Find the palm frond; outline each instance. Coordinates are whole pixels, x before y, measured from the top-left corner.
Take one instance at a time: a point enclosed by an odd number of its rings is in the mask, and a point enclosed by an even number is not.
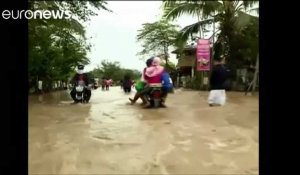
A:
[[[163,6],[164,8],[167,7],[173,6],[179,3],[188,3],[192,2],[196,3],[200,1],[198,0],[184,0],[186,1],[178,0],[163,0]]]
[[[216,12],[220,12],[223,11],[223,7],[222,3],[217,0],[214,0],[210,1],[202,1],[202,3],[200,3],[200,7],[202,11],[201,11],[203,18],[206,18],[210,16]]]
[[[180,51],[178,52],[181,53],[186,45],[187,42],[181,39],[180,34],[179,34],[175,40],[174,43],[175,48]]]
[[[244,9],[246,10],[254,6],[254,5],[259,3],[259,1],[257,0],[243,0],[242,4],[243,4]]]
[[[210,16],[216,12],[216,11],[220,11],[222,7],[222,4],[216,0],[212,1],[200,1],[192,0],[194,1],[189,1],[177,3],[165,3],[164,6],[164,14],[163,16],[164,18],[173,20],[177,18],[183,14],[187,14],[195,16],[197,15],[201,15],[204,19]]]
[[[177,3],[181,2],[183,1],[169,0],[163,0],[163,7],[165,8],[166,7],[173,6]]]
[[[180,32],[178,36],[178,38],[182,40],[184,42],[186,42],[191,34],[196,33],[199,31],[200,26],[203,26],[211,23],[215,19],[205,19],[207,20],[203,20],[188,26],[184,27]]]
[[[254,8],[250,9],[246,12],[250,13],[255,12],[258,16],[259,14],[259,7]]]
[[[189,3],[179,3],[171,6],[167,6],[164,8],[164,12],[163,17],[167,19],[168,21],[169,19],[173,20],[184,14],[189,14],[195,16],[201,11],[200,6],[198,5],[193,4]]]
[[[252,20],[258,20],[258,17],[254,16],[251,15],[241,11],[239,11],[235,21],[237,23],[235,23],[238,30],[239,30],[247,26],[251,21]]]

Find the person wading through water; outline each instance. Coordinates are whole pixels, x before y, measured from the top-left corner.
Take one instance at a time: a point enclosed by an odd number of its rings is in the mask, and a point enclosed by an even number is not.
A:
[[[221,56],[219,60],[216,60],[212,69],[212,71],[210,79],[210,90],[208,100],[209,106],[220,106],[225,104],[226,100],[226,91],[225,93],[226,85],[226,80],[228,79],[229,73],[224,65],[225,60],[224,56]]]

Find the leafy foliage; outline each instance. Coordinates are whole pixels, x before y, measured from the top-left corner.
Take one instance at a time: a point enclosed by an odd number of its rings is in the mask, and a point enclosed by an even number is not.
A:
[[[137,54],[140,55],[148,55],[146,56],[153,55],[159,55],[163,56],[162,59],[163,57],[168,65],[168,61],[169,55],[168,56],[169,47],[175,44],[177,37],[178,34],[177,25],[174,25],[165,20],[161,20],[153,23],[147,23],[143,24],[143,28],[138,31],[139,32],[137,36],[137,41],[142,43],[143,50]]]
[[[107,60],[103,60],[101,63],[101,65],[96,68],[92,71],[90,72],[94,78],[102,78],[111,79],[115,81],[118,81],[123,80],[124,76],[127,75],[131,77],[134,79],[140,78],[141,74],[139,71],[135,70],[121,68],[120,63],[118,62],[111,62]]]
[[[193,33],[197,33],[213,22],[219,23],[217,44],[216,42],[214,51],[219,55],[224,54],[227,60],[231,64],[239,64],[250,57],[255,60],[256,56],[252,56],[258,52],[258,37],[258,24],[253,21],[258,21],[258,17],[252,16],[247,13],[248,11],[258,10],[258,8],[251,9],[257,1],[250,1],[246,0],[242,1],[228,1],[224,0],[220,1],[216,0],[208,1],[200,1],[192,0],[178,1],[164,0],[164,19],[173,20],[185,14],[197,16],[199,20],[198,22],[187,26],[182,29],[179,34],[177,40],[181,41],[181,43],[185,43]],[[177,48],[182,48],[183,44],[182,44]]]
[[[29,20],[28,29],[29,27],[29,49],[28,47],[29,55],[29,83],[30,87],[36,86],[36,81],[39,79],[43,80],[45,85],[51,88],[51,83],[58,80],[66,82],[70,76],[74,73],[74,69],[76,65],[81,64],[85,65],[89,63],[89,59],[86,56],[91,47],[89,43],[87,43],[85,35],[85,29],[82,24],[89,19],[90,16],[97,15],[93,10],[100,9],[108,10],[105,6],[105,1],[30,1],[30,8],[32,11],[39,10],[67,10],[71,12],[72,18],[70,19],[42,19],[38,18]]]

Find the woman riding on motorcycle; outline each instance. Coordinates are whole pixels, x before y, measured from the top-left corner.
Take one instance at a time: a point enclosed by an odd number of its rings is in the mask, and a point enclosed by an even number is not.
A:
[[[161,78],[162,75],[164,71],[164,67],[160,66],[160,61],[161,61],[159,57],[155,57],[153,60],[152,64],[151,66],[146,68],[145,71],[144,77],[148,84],[147,85],[143,91],[141,92],[141,96],[146,103],[145,107],[147,108],[151,106],[151,105],[147,97],[150,92],[156,87],[162,87]],[[164,106],[163,102],[161,105]]]

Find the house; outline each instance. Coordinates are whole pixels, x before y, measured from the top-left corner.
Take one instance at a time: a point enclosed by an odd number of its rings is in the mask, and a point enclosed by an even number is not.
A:
[[[196,62],[196,47],[192,45],[188,45],[183,49],[181,53],[178,52],[180,52],[178,48],[170,53],[176,54],[176,58],[178,59],[177,68],[178,74],[179,77],[184,76],[188,76],[193,77],[194,75],[195,68]]]
[[[186,81],[189,85],[186,86],[189,87],[192,85],[190,83],[194,83],[194,85],[199,84],[202,88],[206,89],[207,87],[207,80],[208,74],[201,74],[201,75],[200,79],[194,81],[197,81],[195,82],[191,79],[193,79],[195,75],[195,71],[197,71],[196,67],[197,63],[196,49],[196,44],[192,44],[190,45],[186,45],[184,49],[181,52],[178,48],[170,53],[176,54],[176,58],[178,59],[177,70],[177,86],[181,86],[186,87],[185,85],[186,83],[183,81]],[[202,78],[205,77],[204,79]]]

